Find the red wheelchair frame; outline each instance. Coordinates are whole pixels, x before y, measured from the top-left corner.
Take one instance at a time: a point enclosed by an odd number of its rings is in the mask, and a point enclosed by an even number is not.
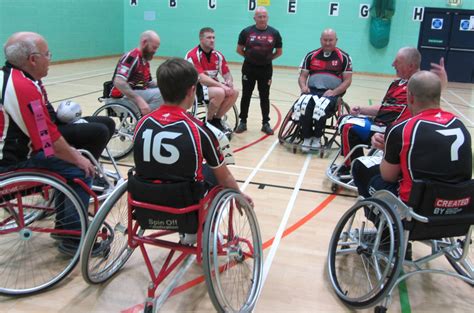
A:
[[[195,256],[198,264],[203,264],[206,282],[211,300],[217,311],[251,311],[255,305],[258,297],[262,280],[263,257],[261,239],[256,218],[251,207],[237,191],[214,186],[199,203],[182,208],[175,208],[142,202],[133,199],[129,192],[125,198],[126,182],[115,190],[110,199],[103,204],[98,215],[94,220],[86,237],[82,253],[82,274],[88,283],[101,283],[117,273],[128,259],[135,248],[139,246],[151,279],[145,304],[145,312],[150,312],[157,309],[155,293],[162,282],[190,256]],[[198,220],[197,241],[195,245],[186,245],[176,242],[176,237],[163,239],[178,232],[173,230],[151,230],[145,235],[138,222],[134,219],[133,208],[142,208],[153,211],[170,213],[178,215],[198,211]],[[236,300],[222,290],[221,275],[244,263],[246,267],[250,267],[248,262],[253,262],[251,271],[239,283],[244,285],[239,288],[246,291],[241,303],[230,303]],[[115,240],[119,237],[111,231],[112,227],[106,227],[111,222],[114,229],[122,229],[123,240],[121,248],[116,248],[115,243],[111,242],[111,250],[117,255],[106,255],[100,260],[91,255],[91,248],[100,241]],[[159,271],[155,271],[145,244],[165,248],[170,250]],[[240,229],[236,229],[235,221],[244,216],[250,229],[243,234],[251,238],[241,237]],[[225,234],[220,238],[219,223],[224,211],[228,213],[224,218],[226,223]],[[113,210],[119,210],[120,218],[127,217],[127,221],[111,221]],[[224,265],[215,261],[221,256],[228,260]],[[102,266],[104,270],[101,272],[97,269]],[[123,201],[122,206],[117,202]],[[127,211],[125,216],[125,206]]]

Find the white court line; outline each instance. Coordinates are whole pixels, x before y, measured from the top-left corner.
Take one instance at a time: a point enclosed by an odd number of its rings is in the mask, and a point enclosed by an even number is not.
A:
[[[450,93],[460,100],[462,101],[460,102],[462,102],[471,108],[474,108],[474,105],[472,105],[463,98],[462,97],[458,95],[454,92],[450,90],[447,91]]]
[[[275,141],[264,156],[263,156],[258,164],[253,170],[247,178],[245,182],[243,184],[241,188],[242,191],[244,191],[251,181],[255,176],[260,169],[260,168],[272,152],[273,151],[275,147],[279,142],[280,141],[276,140]]]
[[[442,101],[449,105],[453,110],[457,112],[459,116],[460,116],[470,123],[472,127],[473,125],[474,127],[474,122],[471,120],[461,112],[453,105],[443,97],[441,97]]]
[[[275,255],[282,237],[288,221],[290,215],[294,207],[297,195],[299,191],[308,168],[311,160],[312,154],[308,154],[302,169],[301,170],[299,177],[289,201],[281,222],[268,255],[265,261],[263,269],[263,276],[262,283],[258,297],[260,297],[260,295],[268,275],[271,266]]]
[[[106,73],[112,72],[111,68],[107,67],[109,68],[103,68],[92,70],[81,72],[75,72],[68,74],[61,75],[55,76],[48,76],[45,80],[45,82],[49,80],[54,80],[66,77],[74,77],[72,76],[78,75],[79,77],[84,74],[88,74],[96,72],[102,72],[106,71]]]
[[[58,81],[54,82],[50,82],[43,84],[46,86],[56,85],[69,82],[86,79],[89,78],[99,77],[100,76],[107,75],[110,73],[100,73],[98,74],[97,74],[85,76],[74,78],[73,78],[66,80]]]
[[[275,170],[267,169],[259,169],[259,171],[264,172],[274,173],[279,174],[295,176],[298,176],[299,174],[300,173],[288,172]],[[230,168],[243,169],[252,170],[255,168],[251,167],[242,166],[234,165],[229,165]]]

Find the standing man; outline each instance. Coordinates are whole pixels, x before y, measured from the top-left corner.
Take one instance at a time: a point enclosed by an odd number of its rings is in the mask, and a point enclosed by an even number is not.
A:
[[[52,53],[49,51],[47,41],[40,34],[29,32],[20,32],[12,35],[4,45],[4,51],[6,62],[0,73],[0,173],[23,168],[37,168],[44,169],[57,173],[65,178],[71,187],[81,199],[85,210],[89,203],[89,194],[80,186],[72,181],[78,177],[90,186],[95,169],[91,162],[70,146],[62,136],[57,127],[50,119],[46,105],[47,100],[45,91],[41,83],[41,79],[47,76]],[[59,209],[56,228],[71,229],[75,230],[80,229],[79,217],[71,210],[71,206],[65,205]],[[61,252],[74,253],[80,244],[78,240],[67,238],[62,240],[58,247]]]
[[[269,123],[269,115],[270,107],[269,94],[273,70],[272,61],[282,54],[282,39],[279,32],[268,24],[268,15],[267,10],[263,7],[257,7],[254,16],[255,25],[250,26],[241,31],[238,40],[237,53],[245,58],[242,67],[242,92],[240,112],[240,123],[235,132],[241,133],[247,130],[247,120],[249,107],[252,93],[257,82],[258,87],[262,116],[262,126],[261,130],[268,135],[273,135],[273,131]]]
[[[299,86],[302,94],[311,94],[326,98],[330,100],[329,104],[324,108],[320,108],[323,113],[317,121],[313,117],[313,113],[315,102],[311,101],[305,111],[307,114],[301,117],[303,142],[302,150],[308,152],[310,148],[316,149],[320,147],[320,143],[326,123],[327,117],[335,113],[337,108],[337,104],[340,98],[346,91],[352,81],[352,61],[349,55],[342,50],[336,47],[337,41],[337,36],[335,31],[331,29],[325,29],[321,34],[320,41],[321,47],[306,54],[300,66],[300,75],[298,81]]]
[[[160,92],[155,81],[152,80],[149,61],[153,59],[153,57],[160,45],[160,39],[157,33],[151,30],[147,30],[141,34],[140,39],[139,47],[132,50],[122,56],[117,65],[114,74],[113,81],[114,87],[111,91],[111,97],[120,97],[125,96],[137,106],[142,114],[144,115],[157,108],[163,101]]]
[[[215,46],[215,33],[213,29],[209,27],[205,27],[200,30],[199,34],[200,44],[191,50],[186,54],[185,59],[192,63],[198,72],[199,76],[199,82],[197,86],[197,97],[200,102],[206,101],[210,102],[207,109],[207,121],[220,130],[225,131],[225,127],[221,124],[221,119],[224,115],[235,103],[238,96],[238,92],[233,85],[233,79],[224,56],[218,51],[214,50]],[[224,83],[219,82],[218,77],[219,73],[224,78]]]

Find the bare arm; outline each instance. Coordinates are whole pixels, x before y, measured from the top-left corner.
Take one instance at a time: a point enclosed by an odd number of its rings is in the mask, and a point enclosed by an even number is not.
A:
[[[380,168],[381,175],[384,181],[394,183],[398,181],[400,176],[401,171],[400,164],[392,164],[383,159],[381,163]]]
[[[92,164],[88,159],[83,156],[75,149],[68,144],[62,136],[53,142],[53,148],[55,152],[55,156],[63,160],[75,165],[85,171],[86,177],[90,176],[94,176],[95,170],[94,166]]]
[[[233,88],[233,78],[231,73],[229,72],[224,75],[223,76],[225,83],[225,84],[231,88]]]
[[[352,115],[357,115],[362,114],[368,116],[376,116],[379,110],[381,105],[377,105],[375,106],[368,107],[364,107],[356,106],[352,107],[351,112]]]
[[[114,80],[114,86],[120,90],[124,95],[134,103],[135,103],[140,110],[142,114],[146,114],[150,112],[150,108],[147,102],[141,97],[135,93],[126,80],[121,77],[117,76],[116,76]]]
[[[300,74],[298,80],[298,84],[300,88],[301,93],[309,93],[310,91],[308,85],[308,81],[309,71],[304,69],[301,69]]]
[[[282,48],[276,48],[272,55],[272,60],[276,59],[277,58],[282,55]]]
[[[444,58],[440,58],[440,62],[439,64],[433,63],[429,64],[431,65],[431,69],[430,71],[434,73],[440,78],[441,82],[442,89],[444,89],[446,88],[448,83],[448,79],[446,71],[445,72]]]
[[[233,189],[240,192],[240,189],[232,174],[230,172],[227,166],[227,165],[224,164],[219,167],[213,169],[213,172],[219,184],[220,185],[226,188],[228,188]],[[254,205],[253,200],[247,195],[243,193],[242,194],[250,204],[253,208]]]
[[[237,47],[236,52],[240,55],[244,57],[245,57],[245,53],[244,46],[242,45],[237,45]]]

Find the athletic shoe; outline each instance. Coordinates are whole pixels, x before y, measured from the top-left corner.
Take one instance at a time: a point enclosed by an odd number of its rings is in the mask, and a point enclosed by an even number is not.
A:
[[[188,233],[180,233],[179,235],[180,239],[180,243],[184,245],[188,245],[190,246],[194,245],[197,241],[197,235],[195,232],[194,234]]]
[[[304,138],[301,148],[302,152],[308,153],[309,152],[311,147],[311,143],[312,139],[310,138]]]
[[[223,125],[221,121],[221,119],[213,118],[215,119],[210,120],[209,123],[217,128],[221,131],[225,133],[226,129]]]
[[[262,126],[261,131],[268,135],[273,135],[274,133],[274,132],[270,126],[269,123],[264,123]]]
[[[247,127],[246,122],[241,121],[235,131],[235,133],[242,133],[246,131],[247,129]]]
[[[59,252],[60,252],[71,257],[75,255],[77,251],[80,247],[80,241],[76,239],[65,239],[59,242],[58,248]],[[97,241],[94,245],[92,252],[92,257],[96,257],[100,256],[105,255],[110,252],[110,244],[105,242],[97,243]]]

